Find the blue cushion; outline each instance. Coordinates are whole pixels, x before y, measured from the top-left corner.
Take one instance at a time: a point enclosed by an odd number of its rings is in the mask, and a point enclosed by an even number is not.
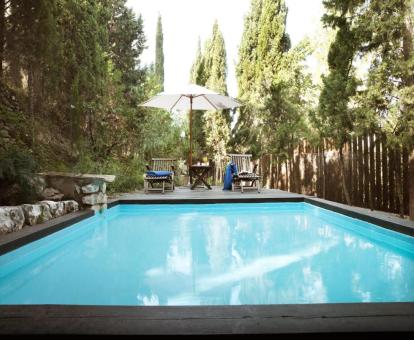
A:
[[[145,173],[149,176],[153,176],[155,177],[162,176],[169,176],[173,174],[173,172],[169,171],[148,171]]]

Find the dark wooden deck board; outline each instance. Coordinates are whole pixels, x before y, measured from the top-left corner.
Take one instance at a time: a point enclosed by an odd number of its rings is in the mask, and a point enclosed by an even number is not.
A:
[[[414,303],[351,303],[349,304],[330,304],[247,306],[162,307],[82,306],[0,306],[0,334],[155,334],[252,334],[297,333],[354,332],[376,332],[387,331],[414,332]]]

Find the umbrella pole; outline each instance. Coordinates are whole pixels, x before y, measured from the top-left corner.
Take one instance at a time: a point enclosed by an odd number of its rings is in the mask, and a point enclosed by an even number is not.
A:
[[[190,175],[190,167],[192,164],[192,110],[193,98],[194,97],[190,96],[190,102],[189,121],[189,149],[188,168],[188,172]]]

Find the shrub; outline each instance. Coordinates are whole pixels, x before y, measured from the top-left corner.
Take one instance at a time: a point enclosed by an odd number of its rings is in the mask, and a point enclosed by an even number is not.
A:
[[[10,145],[5,149],[0,149],[0,204],[7,205],[13,205],[32,202],[36,199],[36,194],[32,182],[37,166],[37,165],[32,155],[27,151],[25,151],[14,145]]]

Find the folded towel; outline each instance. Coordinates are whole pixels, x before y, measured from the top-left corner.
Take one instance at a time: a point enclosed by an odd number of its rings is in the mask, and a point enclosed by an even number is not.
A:
[[[224,185],[223,190],[231,190],[233,176],[236,175],[237,175],[237,165],[233,163],[231,163],[227,165],[224,178]]]
[[[173,174],[173,172],[169,171],[148,171],[145,173],[149,176],[159,177],[160,176],[169,176]]]

